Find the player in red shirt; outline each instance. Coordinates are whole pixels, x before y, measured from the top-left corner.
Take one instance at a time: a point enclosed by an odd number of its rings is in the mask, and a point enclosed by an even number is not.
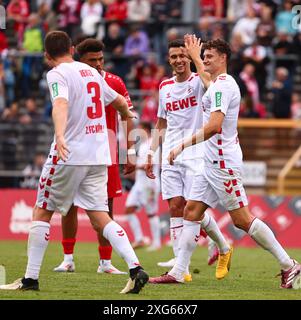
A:
[[[76,49],[79,56],[80,62],[85,63],[94,68],[101,74],[109,86],[124,97],[127,101],[129,109],[133,108],[132,103],[124,83],[121,78],[113,74],[103,71],[104,61],[104,56],[103,54],[104,44],[96,39],[88,38],[77,45]],[[109,131],[110,153],[111,153],[112,165],[108,167],[108,198],[109,214],[113,219],[113,199],[122,195],[122,190],[119,169],[117,143],[118,119],[117,113],[112,106],[106,106],[106,117],[107,127]],[[64,251],[64,261],[57,267],[53,269],[57,272],[72,272],[76,269],[73,259],[73,254],[78,224],[77,213],[77,207],[73,206],[65,217],[62,216],[62,226],[63,238],[62,243]],[[100,261],[97,273],[127,274],[120,271],[112,265],[111,260],[112,248],[109,242],[101,236],[98,236]],[[123,173],[127,174],[135,170],[135,165],[132,164],[134,159],[127,159]],[[134,154],[134,150],[128,150],[133,146],[133,142],[130,142],[127,138],[128,158],[131,157],[130,153]],[[127,120],[127,134],[134,128],[132,120]]]

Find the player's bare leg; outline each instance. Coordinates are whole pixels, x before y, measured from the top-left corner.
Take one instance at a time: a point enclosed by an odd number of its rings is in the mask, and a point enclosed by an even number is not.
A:
[[[282,278],[281,285],[282,288],[293,288],[295,280],[300,277],[301,265],[294,260],[289,257],[289,256],[277,240],[271,230],[264,222],[257,218],[252,215],[247,205],[243,207],[229,212],[233,222],[236,227],[241,229],[248,233],[252,237],[256,243],[264,249],[268,251],[276,258],[280,265],[281,269],[281,274]]]
[[[112,265],[111,259],[112,255],[112,247],[109,241],[99,233],[97,233],[97,235],[99,246],[98,248],[100,260],[99,261],[99,266],[97,270],[98,273],[123,274],[126,274],[126,272],[121,271]],[[113,203],[114,199],[109,197],[108,202],[109,211],[108,213],[111,219],[113,219]]]
[[[148,280],[148,276],[141,266],[137,257],[133,249],[123,228],[110,218],[107,212],[91,211],[86,211],[89,217],[92,225],[96,232],[102,234],[110,243],[119,256],[123,258],[127,264],[129,269],[130,278],[125,288],[120,293],[138,293],[147,282]]]

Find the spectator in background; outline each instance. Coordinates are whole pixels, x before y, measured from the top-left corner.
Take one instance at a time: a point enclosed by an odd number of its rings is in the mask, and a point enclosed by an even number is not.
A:
[[[120,24],[113,22],[109,24],[107,33],[103,40],[105,45],[104,52],[109,55],[110,55],[113,66],[111,72],[119,76],[124,79],[126,76],[128,69],[128,61],[126,57],[123,57],[125,38],[122,34]]]
[[[252,97],[248,94],[242,99],[241,104],[239,116],[245,118],[260,118],[260,117],[259,113],[255,110],[254,105],[254,103]]]
[[[277,32],[281,32],[293,35],[298,31],[293,28],[292,21],[295,15],[292,11],[292,2],[288,0],[285,0],[283,4],[283,10],[279,11],[276,16],[275,20],[275,24]]]
[[[123,22],[127,19],[128,1],[124,0],[115,0],[111,2],[113,3],[108,4],[107,7],[105,15],[105,18],[108,20],[112,20],[118,22],[119,24],[123,24]]]
[[[295,120],[301,120],[301,95],[299,93],[295,92],[292,94],[291,109],[291,118]]]
[[[258,105],[259,99],[259,89],[257,81],[255,77],[255,68],[253,64],[249,63],[247,63],[243,68],[243,69],[239,76],[244,83],[245,83],[247,90],[247,95],[251,97],[254,106]]]
[[[224,0],[200,0],[199,2],[200,4],[201,16],[209,16],[214,17],[218,19],[222,18],[224,15]]]
[[[212,17],[208,16],[204,16],[199,19],[199,22],[196,27],[194,33],[196,34],[197,38],[201,38],[203,41],[207,41],[210,39],[212,39],[212,24],[214,23],[215,19]]]
[[[255,77],[257,80],[259,88],[261,89],[259,93],[260,93],[260,99],[262,99],[265,92],[266,84],[267,73],[266,66],[269,61],[266,48],[260,45],[255,41],[252,45],[248,47],[243,51],[243,55],[244,61],[252,63],[255,67]]]
[[[8,20],[13,20],[14,22],[14,28],[16,35],[17,33],[18,43],[20,47],[23,39],[23,35],[28,16],[30,15],[29,6],[26,0],[11,0],[8,5],[6,11]]]
[[[45,1],[40,4],[38,8],[38,13],[43,25],[43,30],[44,28],[45,33],[58,29],[58,21],[57,16],[51,8],[51,6],[49,3],[49,1]]]
[[[32,189],[37,189],[38,187],[39,182],[39,178],[43,168],[43,166],[46,160],[46,157],[44,153],[40,152],[35,154],[33,162],[29,163],[24,169],[22,172],[24,177],[24,179],[20,184],[21,188]]]
[[[256,37],[256,33],[257,25],[258,25],[260,21],[258,17],[256,17],[256,14],[254,9],[250,4],[247,8],[247,14],[246,16],[239,19],[233,28],[232,32],[232,36],[239,34],[241,35],[244,45],[250,45],[255,41]]]
[[[1,120],[5,122],[18,122],[19,120],[19,106],[18,102],[14,101],[10,106],[10,107],[4,109],[4,110],[1,116]]]
[[[127,16],[129,21],[141,22],[145,22],[149,20],[151,11],[151,5],[149,0],[131,0],[129,1],[128,2],[128,14]]]
[[[81,28],[84,34],[88,36],[96,36],[97,39],[102,39],[104,36],[105,31],[104,30],[104,26],[100,24],[99,26],[100,21],[101,23],[103,12],[103,6],[100,0],[86,0],[84,4],[82,5],[80,13],[81,21]]]
[[[289,77],[289,72],[286,68],[282,67],[277,67],[275,74],[275,79],[272,84],[271,91],[269,95],[271,102],[271,110],[275,118],[290,118],[291,114],[291,108],[292,86],[291,81]]]
[[[77,34],[79,29],[80,19],[81,0],[59,0],[56,11],[59,15],[58,18],[58,22],[59,28],[63,31],[67,32],[72,39],[74,39]]]
[[[15,99],[15,84],[16,82],[14,70],[15,64],[14,58],[15,58],[11,51],[7,51],[7,53],[4,58],[3,62],[4,72],[5,97],[6,99],[5,101],[6,105],[11,105],[11,104]]]
[[[260,17],[260,21],[258,25],[257,24],[256,35],[257,41],[259,45],[266,47],[271,47],[272,45],[272,41],[275,36],[276,32],[276,30],[272,14],[273,10],[273,8],[265,3],[263,2],[261,3],[260,4],[260,12],[259,10]]]
[[[294,65],[294,61],[283,56],[288,55],[294,53],[293,42],[292,38],[288,33],[282,32],[278,32],[276,36],[273,41],[273,50],[275,55],[281,59],[276,59],[276,67],[284,67],[288,69],[291,73],[293,73]]]
[[[40,19],[37,13],[32,13],[28,18],[28,24],[25,30],[24,35],[23,48],[26,52],[28,54],[24,57],[22,67],[22,93],[24,97],[28,97],[32,88],[32,81],[38,81],[41,77],[43,70],[43,63],[42,65],[43,57],[43,47],[44,31],[42,27]],[[41,55],[35,55],[39,53]]]
[[[25,109],[21,116],[19,120],[21,124],[39,123],[41,120],[41,115],[38,111],[36,100],[35,100],[32,98],[28,98],[25,102]]]
[[[228,21],[233,22],[235,22],[246,15],[246,11],[247,7],[251,5],[253,1],[251,0],[228,0],[227,13],[227,17]]]
[[[140,27],[136,26],[132,26],[130,32],[130,34],[125,41],[124,54],[130,57],[137,58],[141,57],[145,57],[149,51],[149,39],[147,35],[144,31],[142,31]]]

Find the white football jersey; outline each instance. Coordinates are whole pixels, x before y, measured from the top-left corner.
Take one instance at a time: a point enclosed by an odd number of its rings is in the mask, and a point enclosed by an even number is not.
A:
[[[162,156],[162,164],[168,164],[167,158],[171,150],[180,144],[185,138],[193,135],[196,131],[202,127],[203,119],[203,111],[201,107],[201,102],[205,89],[197,73],[192,73],[188,80],[181,82],[177,82],[175,77],[166,80],[161,83],[159,89],[159,106],[157,116],[167,120],[167,128],[163,145]],[[187,148],[177,157],[175,162],[181,162],[187,159],[203,158],[203,144],[198,144]]]
[[[76,62],[70,63],[63,63],[49,71],[47,75],[47,80],[51,96],[52,103],[56,98],[65,98],[68,102],[68,114],[67,125],[64,136],[70,152],[66,162],[59,160],[58,164],[75,165],[110,165],[111,161],[105,113],[104,107],[110,104],[117,97],[117,93],[109,87],[97,70],[83,63]],[[56,143],[55,138],[51,146],[50,155],[47,161],[55,163],[57,159]]]
[[[240,98],[241,100],[240,90],[236,82],[233,77],[227,74],[222,74],[217,77],[216,82],[212,82],[203,97],[202,102],[202,106],[204,110],[204,125],[209,122],[211,112],[220,111],[225,115],[222,127],[221,133],[216,134],[205,142],[204,155],[205,153],[205,166],[212,166],[222,168],[240,168],[242,165],[242,153],[238,139],[237,124],[240,106]]]

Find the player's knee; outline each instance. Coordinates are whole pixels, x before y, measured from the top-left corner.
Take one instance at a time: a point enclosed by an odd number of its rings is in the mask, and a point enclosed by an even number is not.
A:
[[[248,228],[249,224],[248,222],[241,219],[235,219],[234,218],[233,223],[235,226],[236,227],[239,229],[244,230],[242,231],[248,232]]]
[[[194,221],[198,220],[195,213],[194,207],[191,205],[187,204],[184,210],[184,218],[185,220]]]
[[[102,230],[101,229],[100,225],[94,222],[91,222],[91,224],[93,228],[97,233],[101,233]]]

